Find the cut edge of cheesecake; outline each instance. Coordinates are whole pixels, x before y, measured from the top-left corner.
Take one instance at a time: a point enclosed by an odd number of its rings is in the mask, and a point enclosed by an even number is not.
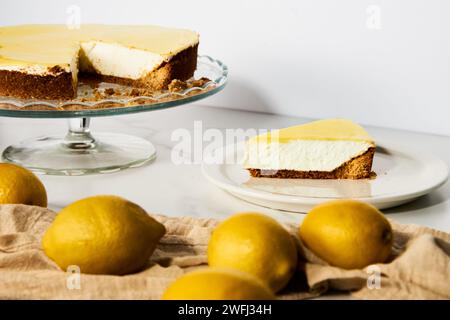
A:
[[[247,169],[252,177],[261,178],[259,177],[270,178],[295,179],[372,179],[376,177],[376,173],[371,170],[375,148],[370,148],[364,153],[346,162],[339,167],[331,171],[304,171],[280,169],[278,170],[269,170],[250,168]]]
[[[183,50],[172,57],[168,60],[163,60],[156,68],[137,79],[127,78],[108,75],[103,74],[91,66],[80,74],[87,74],[96,78],[101,81],[137,87],[143,87],[155,90],[159,90],[166,89],[173,79],[184,81],[192,77],[197,67],[197,61],[198,43]]]
[[[291,179],[361,179],[376,178],[376,173],[372,171],[372,165],[376,147],[374,141],[364,129],[359,125],[349,120],[343,119],[325,119],[305,124],[277,130],[251,138],[247,141],[247,145],[246,155],[244,161],[244,166],[249,172],[252,177],[257,177]],[[302,144],[293,147],[292,154],[297,154],[300,162],[302,161],[301,157],[313,157],[321,147],[324,151],[329,149],[323,149],[324,145],[330,146],[334,142],[341,145],[347,141],[361,143],[361,149],[352,157],[340,163],[333,168],[328,170],[317,170],[312,164],[310,170],[307,168],[298,169],[282,167],[283,165],[271,165],[266,163],[260,167],[254,166],[255,162],[249,161],[249,153],[251,149],[249,145],[256,145],[263,144],[261,147],[262,151],[261,156],[270,159],[275,159],[269,146],[271,143],[277,146],[298,141],[306,141],[313,142],[308,144],[313,150],[304,149],[300,151],[294,149]],[[279,149],[273,149],[279,152],[278,157],[287,157],[292,156],[292,161],[284,162],[294,166],[296,160],[295,156],[284,154],[288,149],[281,151],[283,147]],[[324,156],[332,156],[325,153]],[[323,159],[317,159],[319,163]]]
[[[198,42],[197,44],[182,51],[171,57],[168,61],[164,61],[155,69],[140,78],[136,79],[125,78],[107,75],[102,74],[93,68],[90,70],[78,70],[78,62],[73,65],[63,66],[57,65],[47,68],[46,72],[42,72],[41,74],[25,72],[20,70],[0,70],[0,96],[11,96],[19,98],[28,99],[32,98],[52,100],[67,99],[71,99],[76,97],[78,79],[87,76],[101,81],[137,87],[143,87],[155,90],[159,90],[166,89],[173,79],[177,79],[183,81],[192,77],[197,67],[197,58]]]

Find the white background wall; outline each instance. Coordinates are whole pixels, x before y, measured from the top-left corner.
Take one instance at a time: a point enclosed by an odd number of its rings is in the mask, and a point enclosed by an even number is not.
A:
[[[106,1],[78,0],[0,0],[0,25],[7,25],[25,23],[65,23],[68,16],[66,9],[73,4],[80,6],[82,23],[141,24],[157,24],[195,29],[201,34],[200,52],[209,54],[224,61],[230,67],[230,83],[225,91],[207,101],[211,104],[235,108],[316,118],[325,117],[348,117],[363,123],[450,135],[450,0],[292,0],[279,1],[237,0],[216,1],[212,0],[110,0]]]

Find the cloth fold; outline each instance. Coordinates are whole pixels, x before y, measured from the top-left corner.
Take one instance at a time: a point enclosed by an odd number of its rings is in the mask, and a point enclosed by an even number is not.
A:
[[[44,208],[21,205],[0,205],[0,299],[159,299],[167,286],[178,277],[186,272],[207,265],[206,250],[211,232],[218,223],[216,219],[198,219],[191,217],[177,217],[153,216],[166,226],[167,232],[158,245],[145,270],[135,274],[123,276],[94,275],[78,274],[72,270],[63,271],[45,255],[41,248],[41,237],[55,217],[56,213]],[[417,225],[401,225],[391,221],[394,232],[394,243],[392,257],[388,263],[369,266],[362,270],[346,270],[330,266],[307,249],[296,236],[297,225],[285,225],[297,242],[300,259],[298,270],[288,286],[278,296],[282,299],[303,299],[318,296],[331,289],[349,291],[357,298],[380,299],[450,299],[450,234]]]

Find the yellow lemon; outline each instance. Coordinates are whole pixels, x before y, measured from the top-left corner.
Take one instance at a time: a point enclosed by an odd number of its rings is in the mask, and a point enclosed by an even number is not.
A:
[[[0,163],[0,204],[22,204],[39,206],[43,207],[47,207],[47,194],[44,186],[38,178],[30,171],[24,168],[14,164],[4,163]]]
[[[253,274],[268,284],[268,285],[275,293],[286,286],[295,271],[297,263],[297,252],[295,243],[289,232],[275,220],[262,214],[249,212],[237,214],[224,221],[214,230],[208,245],[208,264],[213,267],[227,267],[236,269]]]
[[[332,265],[347,269],[363,268],[371,264],[385,262],[391,251],[393,236],[392,230],[389,222],[378,209],[366,203],[352,200],[337,200],[321,204],[313,208],[306,216],[299,230],[299,235],[303,243],[318,256]]]
[[[64,270],[69,266],[78,266],[82,273],[122,275],[138,271],[144,267],[160,239],[165,234],[165,227],[147,214],[145,210],[133,203],[117,196],[94,196],[77,201],[62,210],[44,235],[42,242],[46,255],[53,260]]]
[[[222,268],[205,268],[185,274],[179,278],[167,288],[162,298],[165,300],[272,300],[276,298],[270,289],[259,279],[247,273],[232,269]]]

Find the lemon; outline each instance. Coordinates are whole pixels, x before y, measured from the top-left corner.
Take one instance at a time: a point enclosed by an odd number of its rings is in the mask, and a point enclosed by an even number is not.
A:
[[[38,178],[30,171],[24,168],[14,164],[4,163],[0,163],[0,204],[22,204],[39,206],[43,207],[47,207],[47,194],[44,186]]]
[[[391,251],[393,236],[392,230],[389,222],[378,209],[367,203],[351,200],[337,200],[321,204],[313,208],[306,216],[299,230],[299,235],[303,243],[318,256],[332,265],[347,269],[363,268],[371,264],[385,262]]]
[[[294,273],[297,263],[297,252],[295,243],[288,231],[281,226],[276,220],[262,214],[249,212],[237,214],[224,221],[214,230],[208,245],[208,264],[213,267],[225,267],[234,268],[254,275],[266,282],[273,291],[277,292],[283,288],[287,284]]]
[[[247,273],[232,269],[222,268],[204,268],[199,270],[188,273],[179,278],[167,288],[162,298],[165,300],[272,300],[276,298],[270,289],[259,279]]]
[[[131,273],[142,269],[155,249],[158,242],[165,232],[164,226],[149,216],[144,209],[133,203],[122,198],[114,196],[94,196],[77,201],[62,210],[44,235],[42,242],[46,255],[57,263],[63,270],[72,265],[79,267],[82,273],[119,275]]]

